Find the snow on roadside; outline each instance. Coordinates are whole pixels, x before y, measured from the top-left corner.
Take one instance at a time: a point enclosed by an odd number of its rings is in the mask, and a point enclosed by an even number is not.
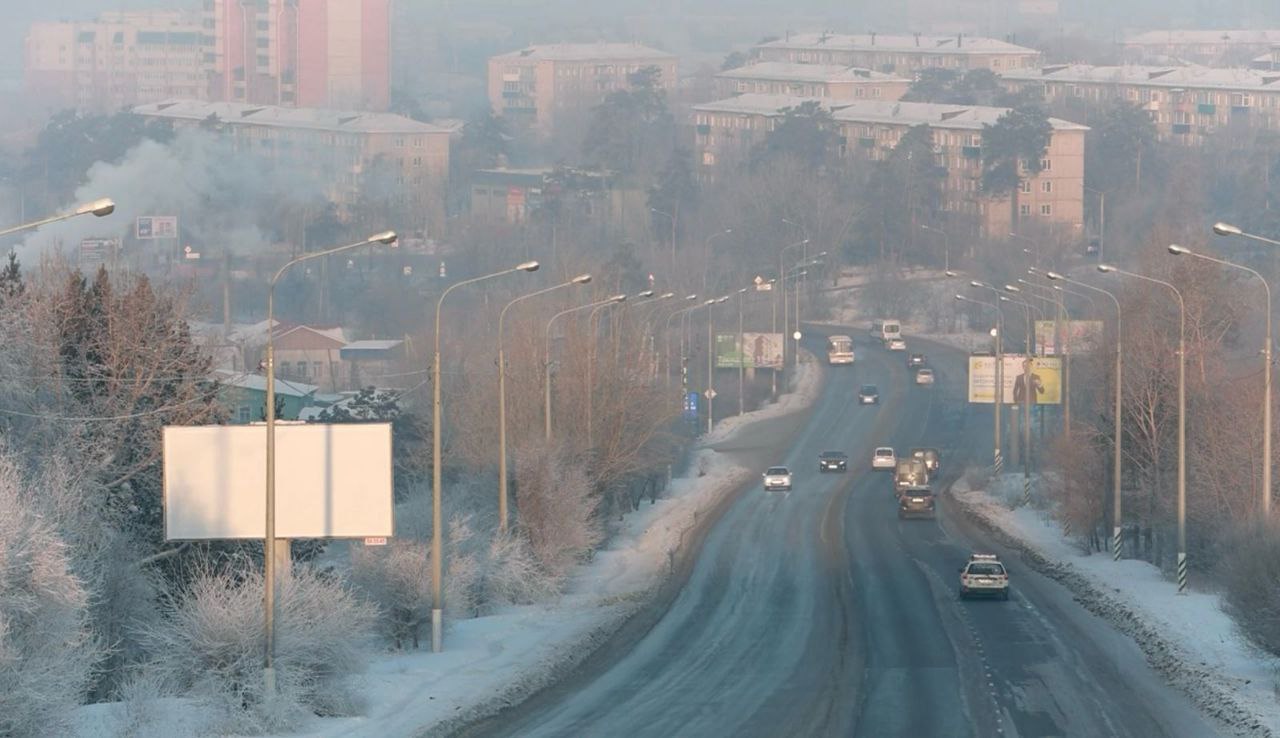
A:
[[[1108,554],[1085,555],[1077,544],[1064,537],[1059,526],[1043,511],[1025,507],[1010,509],[1007,503],[1021,494],[1021,475],[1007,474],[990,485],[990,491],[971,489],[968,479],[957,480],[950,493],[971,517],[1002,537],[1004,543],[1025,552],[1029,565],[1070,589],[1081,604],[1134,639],[1157,671],[1192,698],[1202,711],[1226,724],[1238,735],[1257,736],[1280,735],[1280,660],[1252,649],[1220,607],[1218,594],[1191,590],[1185,595],[1176,595],[1176,586],[1153,565],[1135,558],[1114,562]]]
[[[728,494],[750,478],[750,471],[704,445],[725,440],[747,425],[803,409],[817,398],[823,374],[810,354],[796,372],[795,389],[760,410],[724,420],[705,437],[692,466],[699,476],[674,479],[665,496],[625,516],[609,544],[578,570],[565,594],[553,603],[508,608],[488,617],[451,621],[445,635],[445,651],[435,655],[428,650],[378,654],[357,683],[368,705],[362,717],[314,719],[299,735],[320,738],[355,735],[414,736],[480,719],[518,702],[565,675],[647,603],[671,571],[686,535]],[[138,734],[152,727],[156,735],[198,735],[213,731],[213,716],[189,700],[162,700],[154,705],[150,725],[139,725],[122,703],[84,706],[74,716],[76,738]]]

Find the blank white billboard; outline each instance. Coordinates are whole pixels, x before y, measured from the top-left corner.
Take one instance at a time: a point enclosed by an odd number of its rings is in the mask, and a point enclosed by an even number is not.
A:
[[[389,423],[349,424],[278,424],[276,428],[276,538],[357,538],[393,535],[392,429]],[[164,427],[163,440],[164,509],[166,540],[264,539],[266,499],[266,425]]]

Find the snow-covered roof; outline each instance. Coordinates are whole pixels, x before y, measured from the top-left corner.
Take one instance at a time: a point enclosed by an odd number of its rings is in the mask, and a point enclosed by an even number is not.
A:
[[[780,116],[788,108],[798,107],[806,103],[816,103],[823,109],[830,111],[852,103],[853,101],[824,98],[754,93],[748,93],[725,99],[699,104],[693,107],[694,111],[755,115]]]
[[[266,392],[266,376],[259,374],[246,374],[227,371],[215,371],[212,376],[215,381],[223,385],[254,391]],[[277,377],[274,382],[274,390],[276,394],[298,397],[305,397],[314,395],[320,388],[318,386],[286,380]]]
[[[131,111],[137,115],[167,119],[203,121],[214,115],[219,123],[229,125],[247,125],[337,132],[427,134],[448,133],[448,130],[399,115],[387,113],[311,108],[296,108],[228,102],[207,102],[192,100],[170,99],[160,102],[136,106]]]
[[[1126,37],[1124,43],[1130,45],[1206,44],[1236,44],[1241,45],[1280,44],[1280,29],[1245,29],[1211,30],[1183,29],[1179,30],[1151,30]]]
[[[397,340],[362,340],[350,342],[343,347],[343,350],[350,350],[383,351],[395,348],[403,343],[402,339]]]
[[[782,116],[785,109],[796,107],[806,102],[817,102],[832,113],[833,120],[846,122],[897,123],[908,125],[926,124],[939,128],[966,129],[980,130],[985,125],[993,124],[1002,116],[1009,112],[1010,108],[930,103],[863,100],[837,100],[779,95],[745,94],[735,97],[695,106],[694,111],[773,116]],[[1051,117],[1049,121],[1054,130],[1088,130],[1087,126]]]
[[[1230,68],[1214,68],[1196,65],[1176,66],[1149,66],[1135,65],[1113,66],[1078,65],[1054,65],[1035,68],[1008,70],[999,73],[1002,79],[1027,82],[1048,81],[1088,84],[1118,84],[1170,88],[1194,88],[1249,91],[1280,91],[1280,74],[1254,69]]]
[[[778,81],[817,82],[906,82],[910,80],[893,75],[858,67],[782,62],[760,62],[718,73],[715,77],[729,79],[760,79]]]
[[[757,48],[768,49],[777,48],[781,49],[814,50],[830,49],[844,51],[877,51],[931,54],[978,54],[1039,55],[1037,50],[990,38],[947,35],[837,34],[821,33],[792,33],[786,38],[762,44]]]
[[[493,57],[502,60],[519,60],[580,61],[603,60],[619,61],[634,60],[675,59],[673,54],[635,43],[623,43],[602,42],[598,43],[565,43],[534,45]]]

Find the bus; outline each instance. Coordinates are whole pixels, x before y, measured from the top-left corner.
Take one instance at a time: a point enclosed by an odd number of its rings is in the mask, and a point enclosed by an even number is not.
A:
[[[852,338],[845,335],[833,335],[828,338],[828,360],[830,365],[853,365],[855,357]]]

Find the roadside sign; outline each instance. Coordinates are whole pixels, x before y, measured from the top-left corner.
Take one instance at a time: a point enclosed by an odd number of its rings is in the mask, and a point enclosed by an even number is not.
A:
[[[178,224],[176,216],[141,216],[136,219],[136,238],[140,240],[148,240],[170,238],[178,238]]]
[[[365,546],[383,546],[387,545],[387,537],[366,537],[363,542]]]
[[[713,389],[707,389],[704,394],[707,398],[713,400],[717,395],[716,391]]]
[[[686,392],[683,408],[683,415],[686,420],[697,420],[699,413],[699,396],[697,392]]]

